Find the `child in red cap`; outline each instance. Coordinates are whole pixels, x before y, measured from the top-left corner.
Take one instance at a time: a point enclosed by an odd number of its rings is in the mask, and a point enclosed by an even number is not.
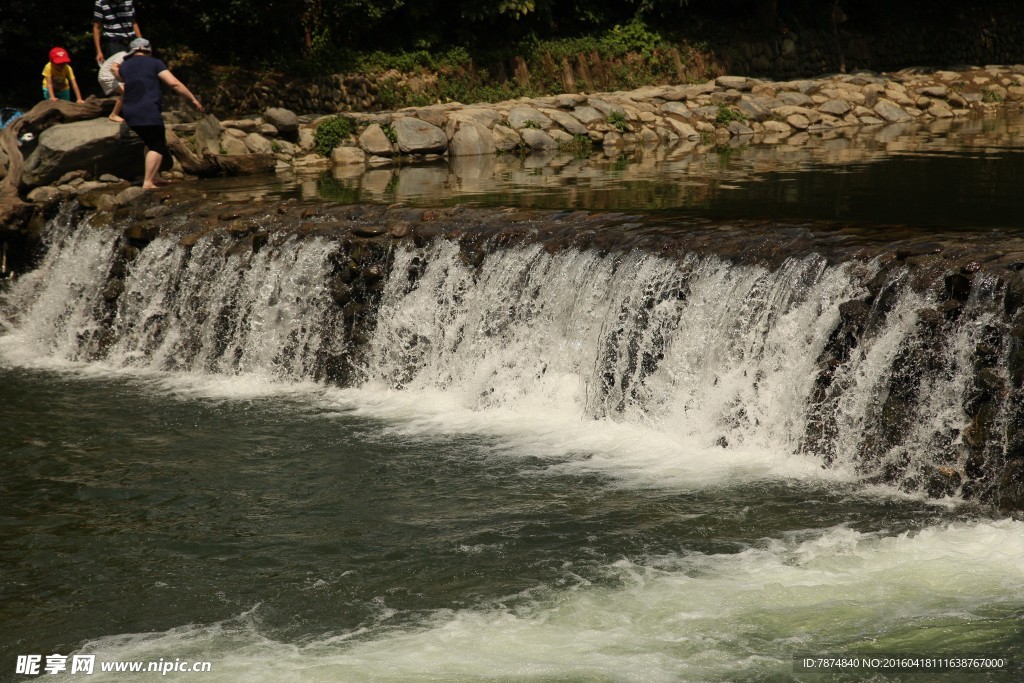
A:
[[[42,88],[43,99],[55,101],[59,99],[71,101],[71,91],[73,87],[77,103],[82,104],[83,100],[70,64],[70,58],[66,50],[61,47],[54,47],[49,54],[49,60],[42,72],[43,79]]]

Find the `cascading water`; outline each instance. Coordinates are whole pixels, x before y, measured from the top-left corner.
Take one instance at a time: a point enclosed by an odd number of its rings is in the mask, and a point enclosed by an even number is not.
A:
[[[833,362],[823,389],[822,357],[840,323],[843,304],[866,299],[866,283],[879,272],[877,262],[829,264],[817,254],[792,255],[774,270],[692,253],[678,260],[635,251],[609,254],[573,248],[550,252],[538,244],[493,249],[480,264],[465,261],[456,242],[438,239],[423,247],[397,246],[365,339],[353,339],[351,323],[329,288],[338,263],[352,258],[343,245],[324,237],[273,236],[260,249],[242,248],[210,235],[189,248],[168,237],[156,238],[137,254],[113,230],[70,225],[67,215],[54,223],[50,252],[38,270],[8,293],[7,310],[23,321],[6,341],[9,352],[151,370],[259,376],[288,381],[338,381],[337,365],[350,363],[349,384],[413,392],[438,391],[464,409],[561,413],[575,419],[633,425],[716,459],[715,451],[807,453],[829,465],[851,467],[920,490],[940,467],[954,494],[969,463],[961,438],[970,421],[963,407],[973,386],[972,354],[998,324],[992,311],[999,304],[995,283],[977,287],[954,324],[935,322],[926,330],[918,312],[940,306],[940,290],[914,291],[898,273],[887,282],[889,310],[873,313],[876,323],[843,360]]]
[[[158,370],[231,374],[254,374],[284,380],[320,380],[329,358],[345,353],[342,317],[326,289],[329,259],[338,246],[319,240],[281,239],[260,252],[226,252],[223,245],[210,238],[187,250],[171,239],[159,238],[148,244],[128,266],[122,282],[110,274],[125,267],[125,250],[133,250],[111,230],[93,229],[87,223],[76,230],[55,230],[46,261],[11,293],[10,300],[30,304],[15,315],[25,320],[18,333],[23,351],[46,350],[43,354],[70,361],[102,359],[110,365]]]
[[[7,601],[0,625],[0,667],[36,651],[97,657],[96,681],[125,676],[99,669],[106,662],[213,662],[209,680],[816,680],[793,672],[796,657],[868,652],[1001,658],[1019,652],[1024,525],[964,502],[999,484],[1014,419],[1014,346],[1004,282],[980,271],[967,290],[881,258],[832,260],[798,249],[768,265],[699,251],[579,248],[539,240],[468,245],[458,237],[359,239],[322,229],[170,232],[147,239],[75,219],[67,210],[50,224],[47,253],[37,269],[10,285],[0,299],[1,497],[14,513],[0,528],[8,586],[32,591],[31,599]],[[1000,663],[985,680],[1018,681],[1020,672]],[[866,669],[833,680],[891,679]]]
[[[777,272],[727,264],[714,257],[689,257],[680,263],[635,252],[616,258],[572,251],[549,255],[538,246],[493,253],[477,272],[459,263],[457,246],[444,242],[424,251],[402,251],[396,256],[395,273],[408,270],[414,261],[423,263],[423,272],[412,288],[399,277],[388,282],[367,369],[371,378],[403,387],[436,388],[458,393],[470,406],[510,406],[525,400],[556,410],[569,401],[582,417],[643,424],[697,445],[755,445],[793,450],[800,441],[816,360],[838,318],[838,305],[859,289],[847,266],[829,269],[816,256],[792,260]]]

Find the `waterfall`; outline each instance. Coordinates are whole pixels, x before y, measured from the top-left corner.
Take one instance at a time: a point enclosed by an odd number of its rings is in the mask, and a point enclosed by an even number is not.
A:
[[[399,278],[389,279],[371,346],[368,372],[371,378],[403,388],[436,388],[459,393],[467,403],[480,408],[511,405],[524,400],[552,406],[574,400],[585,417],[639,423],[677,435],[703,447],[716,444],[795,448],[804,432],[807,397],[814,378],[816,361],[838,319],[838,305],[859,289],[847,266],[828,269],[819,257],[794,258],[774,273],[760,267],[728,265],[715,257],[688,256],[681,263],[632,251],[616,259],[574,250],[550,255],[539,245],[491,253],[477,272],[459,261],[457,245],[441,241],[421,251],[405,250],[396,254],[394,272],[405,272],[416,262],[426,264],[414,287]]]
[[[319,380],[326,375],[330,359],[344,354],[345,335],[341,332],[342,317],[327,289],[330,260],[338,246],[325,240],[281,236],[257,252],[232,250],[212,236],[187,249],[169,238],[157,238],[139,252],[112,230],[94,229],[86,223],[75,231],[56,234],[44,263],[9,294],[6,308],[24,307],[11,316],[23,320],[18,332],[19,348],[32,354],[39,351],[69,361],[102,359],[111,365],[155,370],[233,374],[250,373],[283,380]],[[139,253],[126,265],[126,251]]]
[[[0,307],[9,322],[5,353],[173,372],[258,375],[280,380],[383,387],[406,392],[442,391],[470,410],[531,408],[575,412],[581,420],[618,422],[652,430],[695,448],[755,449],[816,454],[825,465],[843,465],[935,495],[956,495],[971,478],[991,483],[1005,447],[1006,399],[997,395],[990,407],[971,411],[978,389],[979,347],[991,348],[988,372],[997,383],[1007,378],[999,282],[982,274],[961,307],[943,317],[943,286],[913,287],[904,270],[889,269],[881,294],[868,294],[882,267],[877,260],[830,263],[815,253],[792,254],[777,267],[739,263],[704,253],[669,258],[637,250],[607,253],[530,243],[490,249],[482,260],[466,259],[457,241],[399,242],[390,248],[375,296],[353,304],[351,282],[339,285],[339,272],[355,267],[361,252],[330,237],[274,233],[264,242],[238,242],[214,232],[189,245],[169,236],[136,246],[120,232],[83,223],[75,227],[65,213],[50,224],[49,251],[37,269],[9,288]],[[845,306],[861,306],[865,317],[854,335]]]

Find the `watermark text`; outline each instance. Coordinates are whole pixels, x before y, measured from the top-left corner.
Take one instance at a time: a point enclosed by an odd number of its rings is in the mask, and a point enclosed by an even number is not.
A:
[[[97,672],[108,673],[153,673],[163,675],[174,673],[208,673],[212,671],[212,663],[208,661],[191,661],[178,658],[171,660],[162,658],[154,661],[97,661],[96,655],[64,655],[56,654],[46,655],[31,654],[17,656],[15,673],[19,675],[33,676],[65,674],[78,675],[91,675]]]

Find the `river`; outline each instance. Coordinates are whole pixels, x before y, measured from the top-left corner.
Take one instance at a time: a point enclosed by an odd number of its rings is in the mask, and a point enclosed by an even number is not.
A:
[[[345,388],[318,381],[315,360],[339,335],[320,283],[332,246],[325,241],[272,243],[238,275],[195,257],[185,266],[174,242],[157,239],[127,279],[108,352],[93,354],[100,281],[116,251],[114,234],[58,218],[49,227],[50,250],[38,269],[7,285],[0,308],[0,498],[5,512],[0,530],[0,680],[19,680],[30,655],[68,668],[44,679],[226,681],[1015,681],[1024,673],[1024,523],[952,496],[937,498],[868,480],[850,455],[871,412],[866,406],[893,351],[881,341],[848,371],[851,390],[837,413],[837,449],[828,460],[798,447],[807,425],[811,367],[827,340],[826,315],[855,287],[847,267],[806,259],[788,263],[786,275],[695,256],[687,267],[684,299],[677,264],[637,253],[611,265],[599,255],[521,247],[488,257],[481,275],[470,279],[445,245],[396,253],[393,274],[426,262],[426,273],[412,291],[390,273],[361,380]],[[482,160],[484,171],[444,166],[374,170],[389,175],[212,183],[207,191],[269,199],[288,196],[437,205],[468,203],[627,211],[673,220],[813,222],[872,235],[1022,229],[1019,190],[1024,120],[1009,118],[938,128],[887,141],[695,150],[649,159]],[[928,461],[931,436],[961,419],[943,398],[966,391],[960,376],[937,377],[905,447],[910,464]],[[168,675],[103,672],[100,665],[113,662],[175,665]],[[245,314],[232,322],[207,313],[229,298]],[[74,656],[95,656],[95,674],[70,673]],[[629,350],[659,355],[657,367],[626,360]],[[886,334],[912,334],[896,315]],[[843,659],[848,668],[819,672],[831,658]],[[191,674],[182,667],[206,661],[211,671]],[[144,321],[164,321],[158,335]]]

